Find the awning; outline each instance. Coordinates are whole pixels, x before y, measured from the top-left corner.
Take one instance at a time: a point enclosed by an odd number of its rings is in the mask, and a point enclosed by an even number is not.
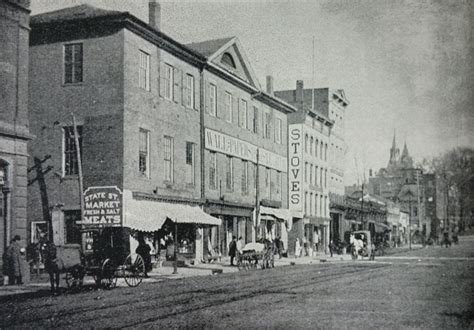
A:
[[[262,206],[260,206],[259,213],[262,218],[266,216],[272,216],[282,221],[286,221],[287,222],[288,230],[291,230],[292,224],[292,216],[291,212],[287,209],[273,208]]]
[[[123,226],[137,230],[150,232],[159,230],[167,219],[177,223],[189,223],[209,225],[221,225],[221,219],[212,216],[206,213],[199,207],[181,204],[176,204],[145,200],[137,200],[133,198],[131,191],[124,191],[124,213]]]
[[[385,231],[389,231],[390,229],[390,227],[388,225],[381,223],[376,222],[374,223],[376,231],[377,232],[381,233]]]

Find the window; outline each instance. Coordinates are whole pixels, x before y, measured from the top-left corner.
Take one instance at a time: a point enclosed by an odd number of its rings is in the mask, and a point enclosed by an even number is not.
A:
[[[324,157],[323,152],[323,141],[321,141],[320,146],[320,159],[323,160],[323,155]]]
[[[210,189],[217,189],[217,153],[213,152],[210,152],[210,159],[209,178],[209,185]]]
[[[139,87],[144,89],[148,91],[150,90],[150,58],[149,54],[146,53],[140,50],[139,53],[140,57],[139,70]]]
[[[277,143],[281,143],[282,133],[282,120],[279,118],[276,119],[275,136],[275,140]]]
[[[248,123],[247,122],[247,111],[248,111],[247,107],[247,103],[245,100],[241,99],[240,101],[239,112],[239,126],[243,128],[247,128]]]
[[[78,165],[76,147],[75,141],[74,130],[72,126],[67,126],[69,127],[64,127],[63,133],[64,139],[63,144],[64,142],[63,148],[64,152],[63,169],[63,175],[78,175]],[[78,135],[80,155],[82,160],[82,126],[76,126]]]
[[[278,196],[281,192],[281,183],[282,185],[281,177],[281,173],[282,172],[278,171],[276,173],[276,193]]]
[[[194,107],[194,99],[195,89],[194,78],[191,74],[186,74],[185,79],[183,90],[183,99],[185,107],[193,109]]]
[[[258,108],[254,106],[253,109],[253,132],[257,134],[258,134],[259,128],[259,123],[258,119],[259,113]]]
[[[226,156],[226,187],[227,191],[232,191],[233,189],[233,161],[232,157],[228,156]]]
[[[317,217],[318,213],[318,205],[317,203],[318,199],[318,195],[316,192],[314,198],[314,204],[315,214]]]
[[[271,137],[271,114],[267,112],[266,114],[265,112],[265,138],[270,139]]]
[[[265,170],[265,187],[268,189],[270,186],[270,168],[266,167]]]
[[[304,144],[305,149],[305,153],[308,153],[308,136],[306,133],[305,138],[305,146]]]
[[[69,44],[64,46],[64,84],[75,83],[79,83],[83,82],[83,47],[82,43],[78,43],[74,44]]]
[[[320,171],[320,187],[323,187],[323,168],[321,168]]]
[[[226,121],[230,123],[232,123],[233,112],[232,95],[231,93],[227,92],[225,94],[225,107]]]
[[[323,197],[324,196],[320,195],[320,205],[319,203],[320,209],[320,216],[322,217],[324,216],[323,205]]]
[[[309,214],[312,215],[313,215],[313,193],[310,193],[309,198]]]
[[[327,168],[324,173],[325,174],[324,177],[324,187],[328,188],[327,187]]]
[[[253,166],[253,176],[254,188],[256,189],[258,184],[257,179],[257,165],[253,163],[252,162]]]
[[[217,115],[217,86],[211,83],[209,86],[209,111],[210,115],[215,116]]]
[[[310,139],[310,146],[309,151],[312,156],[313,153],[313,143],[314,141],[312,136]]]
[[[304,205],[305,213],[304,211],[305,215],[308,215],[308,192],[305,192],[305,207]]]
[[[309,163],[305,162],[305,167],[304,180],[306,184],[308,181],[308,164]]]
[[[326,162],[327,160],[327,158],[328,146],[326,142],[325,147],[325,151],[324,158]]]
[[[81,226],[75,222],[82,220],[81,219],[81,210],[66,210],[64,212],[65,234],[66,242],[64,243],[70,244],[74,243],[79,245],[81,242]]]
[[[195,155],[194,154],[195,148],[195,144],[191,142],[186,142],[186,183],[189,184],[194,185],[195,183],[195,170],[194,166],[195,162],[194,159]]]
[[[243,195],[247,195],[248,193],[248,161],[242,160],[242,175],[241,179],[242,193]]]
[[[315,186],[318,186],[318,166],[315,166],[314,178],[314,182]]]
[[[173,138],[165,135],[164,140],[164,180],[169,182],[173,182]]]
[[[143,175],[147,177],[149,176],[149,132],[143,129],[140,129],[139,134],[139,172]]]
[[[174,75],[174,68],[170,65],[169,64],[165,64],[164,69],[164,73],[162,76],[162,81],[164,95],[163,96],[167,99],[172,100],[173,98]]]
[[[313,164],[310,164],[310,168],[309,175],[310,175],[309,177],[309,181],[310,185],[313,185]]]
[[[222,55],[221,62],[235,69],[236,67],[235,62],[233,58],[230,54],[226,52]]]
[[[318,145],[319,141],[317,138],[315,141],[315,147],[314,154],[316,158],[318,155]]]

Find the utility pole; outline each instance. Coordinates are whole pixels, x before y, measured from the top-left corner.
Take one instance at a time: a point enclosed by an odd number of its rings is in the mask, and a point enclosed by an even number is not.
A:
[[[83,230],[84,226],[84,200],[83,179],[82,164],[81,153],[82,151],[80,147],[78,130],[77,127],[75,117],[73,113],[71,113],[72,117],[73,126],[74,140],[76,152],[78,171],[79,196],[80,202],[80,221]],[[82,249],[84,252],[86,249],[86,233],[82,232],[81,238],[82,244],[81,243]]]
[[[258,220],[260,209],[260,203],[259,198],[260,200],[259,187],[259,148],[257,148],[256,163],[256,179],[255,177],[256,185],[256,190],[255,209],[255,242],[257,242],[258,234]]]
[[[362,182],[362,188],[361,205],[361,224],[363,225],[363,229],[366,230],[368,230],[367,229],[364,222],[364,182]]]
[[[412,212],[411,205],[411,201],[410,199],[408,200],[409,204],[409,218],[408,229],[409,243],[409,247],[410,251],[412,249],[411,242],[411,224]]]
[[[417,206],[418,210],[417,214],[418,218],[419,229],[422,228],[422,222],[423,218],[422,214],[423,214],[421,206],[421,198],[420,185],[420,181],[421,169],[417,168],[415,174],[416,172],[417,186]],[[422,242],[424,243],[424,235],[423,233],[422,239],[423,241]]]

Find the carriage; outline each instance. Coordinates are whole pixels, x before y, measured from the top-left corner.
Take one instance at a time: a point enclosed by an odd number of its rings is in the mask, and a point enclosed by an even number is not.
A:
[[[269,241],[265,241],[262,243],[247,243],[238,256],[237,263],[239,270],[246,270],[260,268],[260,269],[273,268],[274,266],[275,244]]]
[[[371,231],[356,231],[352,233],[350,240],[352,247],[352,257],[354,260],[359,259],[363,259],[365,258],[369,260],[374,260],[375,254],[375,246],[371,236]],[[358,249],[355,248],[355,241],[359,239],[362,243],[362,246]]]
[[[114,237],[118,231],[110,228],[93,231],[88,231],[84,236],[92,236],[93,241],[92,245],[87,238],[84,250],[80,244],[67,244],[56,247],[56,261],[51,273],[64,273],[64,278],[68,288],[77,288],[82,286],[85,276],[91,276],[98,287],[109,289],[116,286],[118,278],[123,278],[128,286],[135,287],[139,285],[146,274],[145,269],[146,265],[143,259],[139,254],[133,253],[124,254],[126,251],[121,244]],[[59,287],[59,279],[56,279],[57,285]]]

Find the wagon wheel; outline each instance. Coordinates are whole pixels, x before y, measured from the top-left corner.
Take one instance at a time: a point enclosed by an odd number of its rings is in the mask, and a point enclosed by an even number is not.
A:
[[[66,284],[68,289],[74,289],[79,288],[81,287],[83,283],[83,279],[85,275],[85,274],[84,270],[82,266],[75,266],[66,272],[65,276]]]
[[[110,289],[115,287],[117,282],[117,278],[115,273],[116,269],[116,267],[113,263],[111,259],[106,259],[103,263],[101,269],[100,278],[100,282],[101,286],[107,289]]]
[[[245,269],[245,266],[244,259],[243,255],[239,255],[237,261],[237,266],[239,270],[240,271]]]
[[[123,276],[127,285],[131,287],[135,287],[139,285],[142,281],[142,280],[145,275],[145,264],[142,257],[138,254],[129,254],[125,260],[123,267]]]

